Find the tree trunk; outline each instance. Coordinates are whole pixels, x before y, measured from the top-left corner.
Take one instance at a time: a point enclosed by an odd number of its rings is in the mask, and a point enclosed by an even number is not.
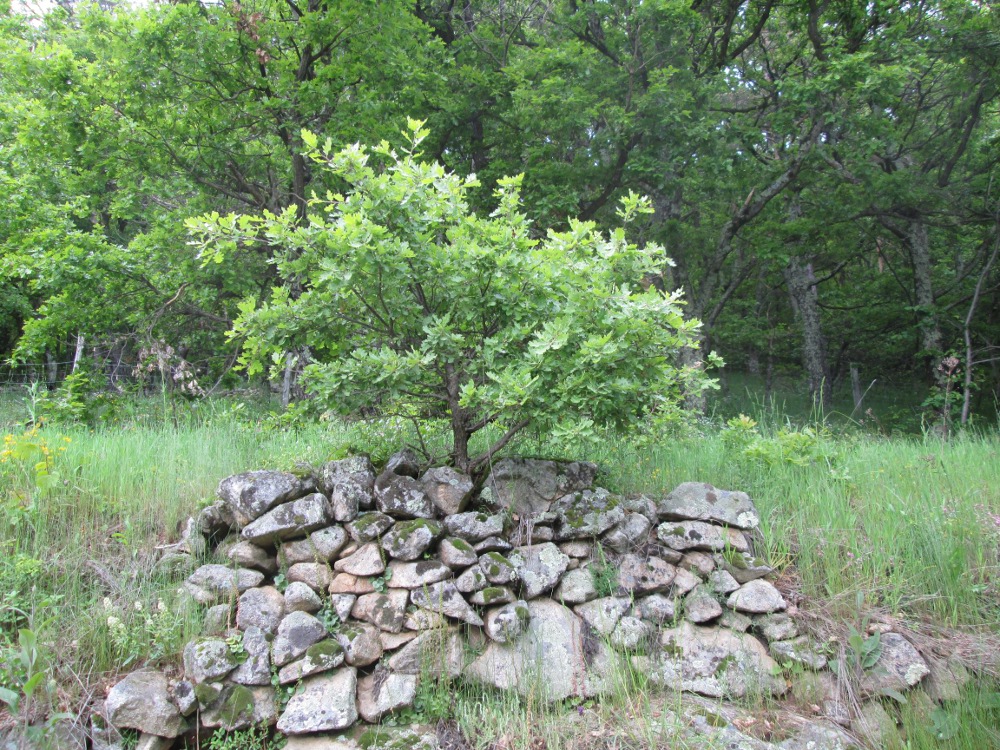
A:
[[[935,299],[933,287],[929,231],[927,225],[921,217],[910,221],[907,230],[907,243],[909,247],[914,277],[915,300],[919,310],[920,319],[921,347],[926,363],[936,381],[941,379],[936,366],[941,356],[942,338],[938,317],[935,308]]]
[[[71,372],[75,374],[84,351],[85,339],[82,334],[78,334],[76,338],[76,344],[74,356],[72,364]]]
[[[290,351],[286,353],[286,360],[282,384],[281,395],[281,405],[283,409],[287,409],[291,401],[291,395],[293,378],[296,362],[296,358],[293,352]]]
[[[55,389],[57,385],[58,375],[58,362],[56,357],[52,354],[51,350],[46,349],[44,354],[46,365],[46,375],[47,387],[50,391]]]
[[[824,406],[828,406],[830,398],[830,378],[826,354],[826,343],[822,331],[816,282],[811,263],[803,264],[798,257],[793,256],[783,272],[794,313],[800,325],[802,333],[802,362],[807,375],[810,395]]]

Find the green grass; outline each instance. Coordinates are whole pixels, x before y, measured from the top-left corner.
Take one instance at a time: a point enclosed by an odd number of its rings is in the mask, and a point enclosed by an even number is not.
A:
[[[61,687],[53,705],[72,709],[91,690],[147,659],[176,660],[179,647],[199,628],[198,612],[183,613],[172,627],[154,615],[160,598],[172,608],[181,574],[155,572],[155,546],[176,540],[179,525],[213,498],[220,478],[254,468],[290,468],[300,461],[316,463],[359,449],[382,457],[414,437],[407,424],[315,422],[294,429],[265,405],[240,407],[232,400],[196,405],[151,399],[128,404],[108,425],[94,429],[50,423],[31,435],[23,401],[0,398],[0,435],[9,434],[11,443],[31,444],[24,457],[0,463],[0,647],[14,647],[17,626],[35,630]],[[1000,630],[1000,439],[994,432],[968,433],[946,441],[931,436],[894,437],[856,426],[834,432],[819,424],[799,428],[772,411],[760,414],[762,425],[708,423],[638,439],[609,436],[587,447],[555,446],[530,435],[512,449],[527,454],[595,460],[601,467],[600,483],[618,491],[663,495],[682,481],[701,481],[750,493],[762,514],[767,551],[781,573],[781,585],[800,596],[800,607],[847,627],[871,616],[890,617],[914,628],[954,629],[969,636]],[[990,725],[997,686],[987,681],[970,685],[969,699],[952,710],[963,730],[939,744],[904,714],[915,747],[979,748],[984,734],[974,727]],[[509,698],[479,696],[462,703],[459,723],[520,726],[501,717],[512,712],[554,737],[561,719],[547,708],[511,704]],[[36,473],[43,439],[50,452],[43,478]],[[645,691],[624,691],[608,705],[637,700]],[[116,639],[110,616],[123,622],[127,636]],[[441,434],[434,435],[434,450],[442,450]]]

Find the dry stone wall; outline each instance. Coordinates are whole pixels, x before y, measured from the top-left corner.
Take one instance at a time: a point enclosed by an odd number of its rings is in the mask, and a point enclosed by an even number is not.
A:
[[[787,688],[777,661],[823,670],[827,658],[786,613],[786,600],[767,579],[772,569],[755,554],[760,516],[747,494],[696,483],[682,484],[664,498],[622,497],[596,486],[594,464],[505,459],[499,463],[478,492],[471,478],[444,466],[423,472],[415,455],[403,450],[378,473],[365,456],[330,462],[310,476],[258,470],[222,480],[217,501],[188,526],[189,537],[170,554],[183,555],[209,544],[225,551],[231,565],[203,564],[184,582],[184,589],[205,611],[205,634],[185,647],[183,680],[144,670],[128,676],[110,691],[104,712],[111,727],[139,729],[149,747],[169,747],[171,739],[188,732],[266,724],[291,737],[339,732],[360,721],[373,723],[414,703],[419,680],[445,675],[552,700],[605,694],[623,663],[648,675],[653,683],[712,697],[740,697],[752,692],[781,696]],[[928,669],[905,639],[888,643],[895,658],[878,676],[892,689],[905,689],[921,680]],[[297,688],[285,702],[279,690]]]

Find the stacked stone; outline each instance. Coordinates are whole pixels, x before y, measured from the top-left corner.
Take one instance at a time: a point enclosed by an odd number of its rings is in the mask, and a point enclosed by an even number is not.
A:
[[[206,609],[206,635],[188,644],[184,653],[185,680],[169,682],[160,673],[134,673],[113,688],[106,704],[111,725],[138,729],[154,740],[183,734],[195,712],[203,728],[236,729],[263,722],[290,736],[344,730],[360,719],[372,723],[413,704],[420,675],[448,675],[551,699],[599,695],[610,688],[617,649],[656,682],[711,696],[739,696],[752,689],[780,695],[786,688],[759,634],[770,643],[771,654],[819,669],[821,656],[796,633],[781,595],[764,577],[772,570],[753,554],[750,538],[760,519],[748,495],[687,483],[658,502],[645,497],[623,498],[593,486],[596,466],[510,459],[499,461],[471,511],[473,479],[445,466],[421,473],[418,458],[404,450],[377,475],[367,456],[333,461],[308,478],[280,472],[249,472],[222,480],[218,501],[199,517],[200,530],[211,540],[235,529],[240,538],[222,543],[233,566],[202,565],[183,586]],[[282,709],[277,690],[298,686]],[[477,645],[480,654],[466,664],[467,644]],[[152,719],[143,704],[158,706]]]

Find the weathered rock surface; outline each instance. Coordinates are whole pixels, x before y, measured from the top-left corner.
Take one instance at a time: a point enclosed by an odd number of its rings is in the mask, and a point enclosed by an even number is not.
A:
[[[567,570],[570,558],[561,552],[555,544],[547,542],[530,546],[520,547],[510,553],[509,559],[522,585],[522,592],[525,599],[531,599],[553,590],[558,585],[561,578]]]
[[[245,629],[242,639],[242,646],[246,658],[229,676],[230,680],[235,683],[247,686],[260,686],[269,685],[271,676],[270,672],[271,664],[270,655],[271,649],[264,630],[260,627],[252,626]]]
[[[443,581],[411,591],[411,599],[415,605],[428,610],[438,612],[446,616],[464,621],[472,625],[481,626],[483,622],[479,615],[470,607],[452,581]]]
[[[187,724],[170,698],[167,677],[158,671],[137,671],[126,676],[109,691],[105,704],[106,715],[110,723],[118,729],[129,728],[168,738],[176,737],[186,729]]]
[[[593,575],[589,567],[582,567],[565,573],[553,595],[554,599],[565,604],[581,604],[597,598],[598,593],[594,584]]]
[[[518,639],[524,631],[530,619],[530,612],[524,600],[519,600],[500,607],[490,609],[486,614],[484,628],[487,636],[492,640],[499,643],[507,643]]]
[[[618,565],[618,585],[625,592],[640,596],[667,591],[677,576],[677,568],[657,557],[645,557],[629,554],[622,557]]]
[[[318,593],[327,591],[333,579],[333,572],[328,563],[300,562],[293,565],[287,570],[287,579],[291,582],[299,582],[305,584]]]
[[[724,610],[709,588],[704,585],[699,585],[686,595],[684,601],[684,613],[686,618],[695,624],[702,624],[712,621],[722,615]]]
[[[322,606],[322,602],[318,594],[312,589],[304,583],[298,582],[293,582],[289,584],[284,593],[285,612],[302,611],[312,614],[320,610]]]
[[[185,582],[184,587],[199,604],[214,604],[225,599],[233,600],[240,594],[261,584],[265,575],[259,571],[242,568],[233,569],[220,564],[208,564],[198,568]]]
[[[302,656],[310,646],[325,638],[327,634],[325,627],[317,618],[305,612],[298,611],[288,614],[279,625],[273,644],[273,659],[276,666],[280,667]]]
[[[755,579],[743,585],[729,596],[727,600],[727,606],[737,611],[752,614],[766,614],[784,610],[788,606],[780,593],[773,585],[766,581],[759,579]]]
[[[341,668],[335,672],[311,677],[303,681],[302,690],[291,698],[277,724],[278,731],[293,735],[345,729],[354,723],[358,716],[356,704],[357,679],[355,669]]]
[[[531,694],[554,702],[575,695],[587,697],[598,695],[608,689],[613,654],[601,640],[585,637],[585,625],[571,610],[549,599],[538,599],[526,603],[530,619],[523,635],[512,643],[502,644],[491,642],[483,653],[464,669],[463,675],[467,678],[499,689],[514,690],[523,696]]]
[[[739,552],[747,552],[749,548],[743,533],[735,529],[724,528],[700,521],[683,521],[679,522],[664,522],[657,527],[657,537],[663,544],[677,551],[699,550],[720,552],[729,549]]]
[[[451,537],[445,539],[440,543],[438,553],[442,563],[453,569],[464,569],[478,562],[478,555],[472,545],[459,537]]]
[[[385,562],[382,550],[377,542],[373,541],[365,544],[352,554],[337,561],[334,565],[334,570],[356,576],[379,576],[385,571]]]
[[[772,641],[769,645],[769,650],[772,656],[780,663],[795,663],[814,670],[819,670],[826,666],[828,660],[819,650],[813,640],[806,635],[802,635],[790,640],[780,641]]]
[[[333,521],[331,510],[327,499],[322,493],[314,493],[290,503],[279,505],[243,528],[241,532],[242,538],[262,546],[273,545],[276,541],[294,538],[328,525]]]
[[[457,627],[429,629],[421,633],[390,658],[387,665],[392,672],[411,675],[447,676],[456,679],[462,672],[465,649],[463,638]]]
[[[450,535],[455,536],[474,544],[486,539],[503,533],[504,520],[502,515],[491,515],[481,512],[465,512],[449,516],[444,519],[445,528]]]
[[[402,476],[383,472],[375,482],[376,507],[381,512],[397,519],[435,518],[435,507],[430,497],[425,493],[423,484],[417,479],[407,476]]]
[[[334,639],[326,639],[314,644],[308,648],[302,658],[292,662],[282,667],[278,674],[279,684],[289,684],[309,676],[334,669],[344,664],[345,657],[343,648]]]
[[[377,539],[394,524],[394,519],[387,515],[377,511],[373,511],[366,513],[362,513],[353,521],[345,524],[344,527],[351,539],[360,544]]]
[[[709,484],[690,482],[680,485],[657,504],[657,515],[664,520],[691,520],[704,521],[748,530],[759,527],[760,518],[756,508],[746,493],[718,489]]]
[[[240,541],[231,548],[227,554],[228,559],[238,567],[255,569],[271,576],[277,572],[278,566],[273,554],[259,546],[247,541]]]
[[[381,546],[392,558],[405,561],[412,561],[418,558],[442,537],[443,531],[441,524],[433,520],[417,519],[417,520],[397,522],[382,538]]]
[[[197,684],[207,681],[216,680],[226,676],[238,666],[237,658],[231,653],[228,643],[222,638],[209,637],[193,640],[184,649],[183,658],[185,673],[187,677]]]
[[[575,607],[574,611],[595,631],[603,636],[610,636],[622,616],[627,612],[631,605],[630,599],[623,597],[603,597]]]
[[[397,588],[410,589],[418,588],[453,577],[453,573],[450,567],[437,560],[430,560],[415,562],[403,562],[394,560],[389,564],[388,569],[391,573],[389,580],[392,586]]]
[[[624,519],[606,533],[601,540],[602,544],[615,552],[622,553],[630,552],[642,546],[646,543],[652,524],[649,519],[639,513],[631,512],[626,515]]]
[[[334,637],[344,651],[346,664],[356,667],[365,667],[379,660],[384,652],[379,635],[379,629],[369,623],[351,623],[341,627]]]
[[[368,456],[356,456],[341,460],[328,462],[322,467],[318,479],[318,484],[322,492],[329,497],[334,519],[339,522],[346,522],[355,519],[360,509],[371,508],[374,498],[375,471]]]
[[[480,497],[491,507],[509,509],[515,514],[525,516],[547,511],[553,501],[568,494],[590,488],[597,474],[597,465],[590,463],[580,462],[566,463],[518,458],[505,458],[494,464]]]
[[[420,479],[424,491],[436,508],[442,515],[449,516],[462,512],[469,501],[474,485],[471,477],[467,475],[449,467],[441,467],[428,470]]]
[[[317,530],[309,535],[306,539],[290,541],[282,545],[279,557],[283,558],[285,566],[289,566],[299,563],[327,563],[334,560],[347,543],[348,536],[343,527],[336,525]]]
[[[289,473],[272,471],[253,471],[231,476],[221,481],[217,493],[220,498],[227,506],[240,526],[245,526],[277,506],[302,497],[313,490],[309,482]]]
[[[881,653],[873,669],[865,672],[861,682],[861,687],[864,692],[874,694],[889,690],[901,692],[915,686],[930,673],[929,667],[914,646],[902,636],[896,633],[884,633],[880,635]]]
[[[375,723],[381,720],[387,714],[412,705],[416,694],[417,676],[395,673],[378,667],[373,673],[360,679],[357,686],[357,700],[359,713],[366,722]]]
[[[625,512],[620,499],[604,489],[598,488],[562,496],[550,508],[558,517],[555,540],[562,541],[577,538],[598,537],[625,519]]]
[[[406,589],[394,588],[383,594],[375,593],[368,594],[358,597],[351,611],[351,616],[356,619],[368,622],[385,631],[398,634],[402,629],[410,594]]]

